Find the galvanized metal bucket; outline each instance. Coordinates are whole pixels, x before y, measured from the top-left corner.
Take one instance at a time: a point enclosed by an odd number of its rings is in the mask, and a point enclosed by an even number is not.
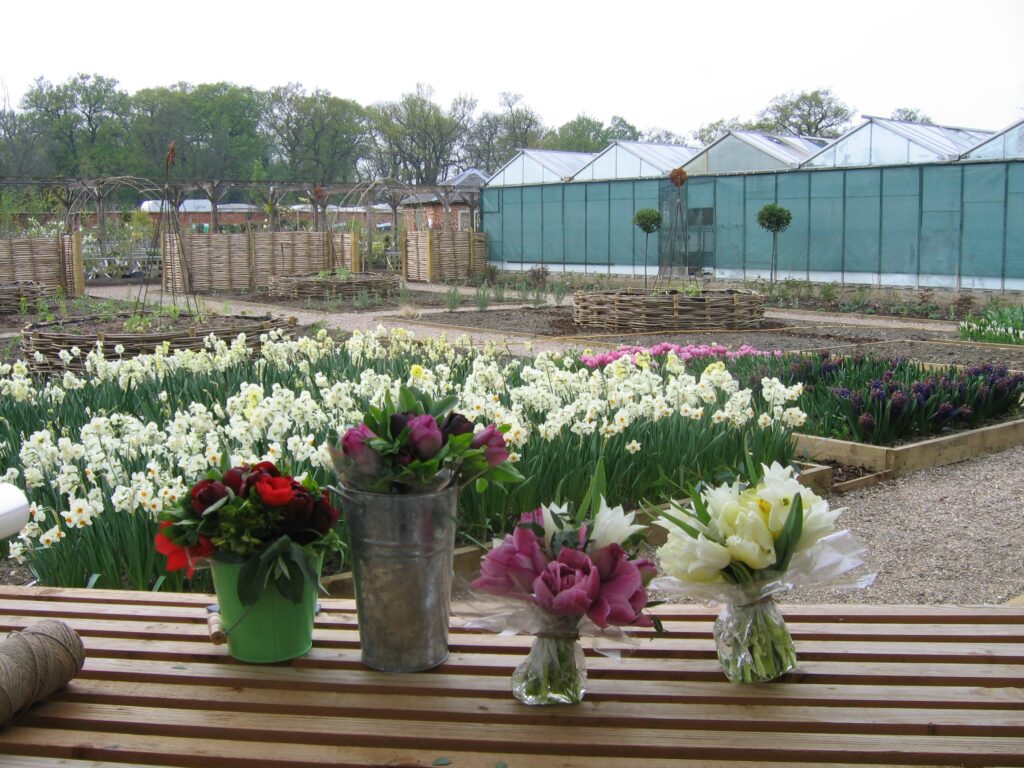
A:
[[[442,664],[448,657],[448,633],[458,487],[453,486],[439,492],[423,494],[379,494],[341,488],[342,510],[347,520],[363,663],[373,669],[390,672],[412,672],[430,669]]]

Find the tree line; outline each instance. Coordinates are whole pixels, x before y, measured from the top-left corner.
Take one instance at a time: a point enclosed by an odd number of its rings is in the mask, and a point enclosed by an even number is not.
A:
[[[560,126],[547,126],[517,93],[501,93],[498,110],[478,113],[476,99],[461,95],[446,105],[435,102],[431,88],[422,84],[396,101],[365,105],[293,83],[264,90],[228,83],[178,84],[126,93],[115,79],[96,74],[78,74],[56,85],[40,77],[15,107],[6,101],[0,106],[0,177],[32,178],[138,176],[148,178],[299,181],[318,183],[349,183],[372,178],[393,178],[408,184],[435,185],[473,166],[492,174],[522,147],[597,152],[614,139],[707,145],[721,130],[740,127],[786,134],[836,136],[849,126],[854,112],[827,89],[780,95],[752,120],[724,119],[706,123],[686,136],[662,129],[641,130],[620,115],[605,123],[583,113]],[[168,163],[168,147],[175,146],[173,168]],[[904,111],[926,120],[917,110]]]

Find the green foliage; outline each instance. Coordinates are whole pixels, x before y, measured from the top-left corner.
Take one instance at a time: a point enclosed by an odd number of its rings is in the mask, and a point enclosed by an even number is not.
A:
[[[598,120],[585,114],[581,114],[572,120],[560,126],[545,137],[542,143],[543,147],[547,149],[566,151],[595,153],[604,149],[609,143],[608,129]]]
[[[642,208],[637,210],[633,218],[633,224],[648,236],[660,230],[663,220],[662,214],[659,210],[651,208]]]
[[[550,292],[554,299],[556,306],[561,306],[570,289],[570,284],[564,280],[559,280],[550,285]]]
[[[371,303],[370,295],[367,289],[364,288],[359,290],[354,298],[353,303],[354,307],[358,309],[365,309],[369,307]]]
[[[760,226],[767,231],[776,234],[785,231],[792,221],[792,214],[788,209],[773,203],[769,203],[762,207],[758,212],[757,217],[757,221]]]
[[[448,311],[453,312],[461,305],[463,297],[458,287],[453,285],[445,292],[445,300]]]
[[[478,310],[483,311],[489,308],[491,301],[491,292],[488,286],[485,284],[477,287],[475,294],[475,302]]]
[[[1002,307],[997,304],[986,307],[980,316],[968,318],[960,323],[959,330],[961,338],[977,341],[1006,344],[1024,344],[1024,305]]]
[[[928,125],[934,124],[931,118],[919,109],[913,108],[902,107],[893,110],[891,114],[891,119],[899,121],[910,122]]]

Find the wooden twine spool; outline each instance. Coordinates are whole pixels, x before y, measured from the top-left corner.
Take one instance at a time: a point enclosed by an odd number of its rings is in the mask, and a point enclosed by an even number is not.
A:
[[[215,645],[222,645],[227,643],[227,633],[223,628],[222,619],[219,613],[211,613],[208,617],[208,629],[211,642]]]
[[[0,725],[6,724],[17,714],[63,687],[81,670],[85,657],[84,647],[78,634],[64,622],[53,620],[43,620],[19,632],[10,633],[0,644]]]

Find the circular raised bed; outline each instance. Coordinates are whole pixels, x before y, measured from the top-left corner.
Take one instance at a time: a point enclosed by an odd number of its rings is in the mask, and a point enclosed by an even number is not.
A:
[[[354,299],[359,293],[364,291],[369,294],[387,295],[396,292],[399,288],[399,275],[392,273],[354,273],[343,278],[330,274],[322,277],[315,273],[296,276],[270,276],[268,282],[269,295],[296,299],[300,298],[326,300],[342,298]]]
[[[35,282],[31,281],[18,281],[0,286],[0,314],[14,314],[22,311],[22,300],[32,303],[30,309],[34,309],[35,301],[44,295],[44,287]]]
[[[717,329],[740,330],[760,327],[764,316],[764,297],[756,292],[736,289],[704,291],[699,295],[690,295],[676,290],[659,292],[634,289],[575,293],[573,316],[575,323],[586,328],[616,332],[645,332],[682,329]]]
[[[174,329],[151,332],[138,332],[98,330],[96,325],[109,327],[114,322],[122,323],[138,314],[121,312],[113,317],[78,317],[55,321],[29,324],[22,331],[22,350],[31,370],[42,373],[69,370],[84,371],[85,356],[94,348],[97,341],[103,341],[105,355],[109,358],[115,355],[114,347],[123,346],[122,359],[153,353],[157,347],[168,342],[172,351],[178,349],[200,350],[204,348],[206,338],[211,335],[230,343],[241,333],[245,334],[247,347],[258,350],[261,345],[260,336],[273,330],[285,331],[297,323],[294,317],[231,315],[217,315],[196,319],[188,315],[181,315],[175,320]],[[82,353],[66,364],[58,357],[61,350],[69,351],[76,346]],[[44,356],[40,362],[36,357],[37,352]]]

